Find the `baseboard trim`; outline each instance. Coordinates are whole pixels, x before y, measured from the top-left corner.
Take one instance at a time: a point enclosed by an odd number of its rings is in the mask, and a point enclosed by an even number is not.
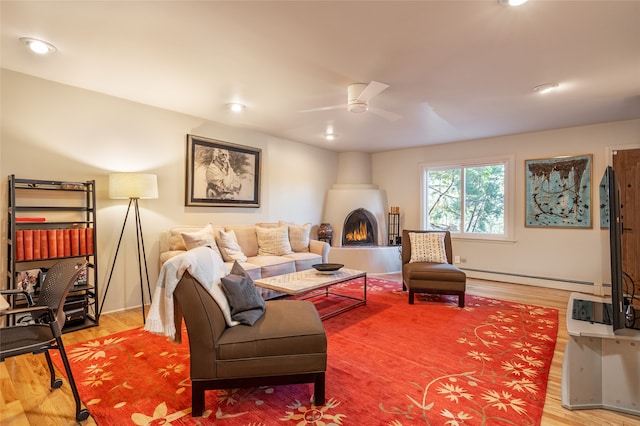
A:
[[[572,280],[561,278],[538,276],[506,272],[492,271],[470,268],[460,268],[471,278],[482,279],[528,285],[572,291],[593,293],[594,289],[594,283],[585,281]]]

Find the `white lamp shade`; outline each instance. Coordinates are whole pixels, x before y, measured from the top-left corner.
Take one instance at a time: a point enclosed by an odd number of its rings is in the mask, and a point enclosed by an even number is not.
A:
[[[158,199],[157,175],[153,174],[127,173],[109,174],[109,198],[114,199],[128,199],[132,198],[149,199]]]

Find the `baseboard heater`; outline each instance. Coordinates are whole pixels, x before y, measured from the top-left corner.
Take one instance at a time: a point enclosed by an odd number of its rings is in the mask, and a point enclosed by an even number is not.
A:
[[[516,277],[523,278],[552,281],[561,282],[572,284],[585,285],[590,286],[594,286],[593,282],[571,280],[567,279],[559,278],[536,276],[530,275],[505,272],[500,272],[469,268],[459,268],[465,271],[476,272],[483,273]]]

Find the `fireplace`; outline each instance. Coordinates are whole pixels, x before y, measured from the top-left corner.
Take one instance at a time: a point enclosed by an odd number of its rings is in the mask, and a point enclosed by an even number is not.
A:
[[[328,190],[322,222],[331,224],[333,229],[329,262],[343,264],[350,268],[371,273],[382,273],[399,272],[401,268],[399,246],[387,246],[387,201],[386,192],[371,182],[371,153],[345,152],[338,155],[338,165],[337,182]]]
[[[377,237],[376,233],[377,229],[377,222],[375,216],[370,212],[363,208],[359,208],[350,212],[345,219],[342,234],[342,246],[377,246]]]

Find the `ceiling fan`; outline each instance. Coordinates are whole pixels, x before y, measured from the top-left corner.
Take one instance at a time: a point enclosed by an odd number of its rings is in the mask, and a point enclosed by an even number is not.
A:
[[[394,113],[370,106],[369,101],[390,86],[386,84],[372,80],[369,84],[363,83],[354,83],[349,85],[347,89],[347,105],[343,104],[304,110],[301,112],[310,112],[337,109],[346,107],[349,112],[356,113],[361,113],[369,111],[375,114],[385,118],[391,121],[395,121],[402,117]]]

